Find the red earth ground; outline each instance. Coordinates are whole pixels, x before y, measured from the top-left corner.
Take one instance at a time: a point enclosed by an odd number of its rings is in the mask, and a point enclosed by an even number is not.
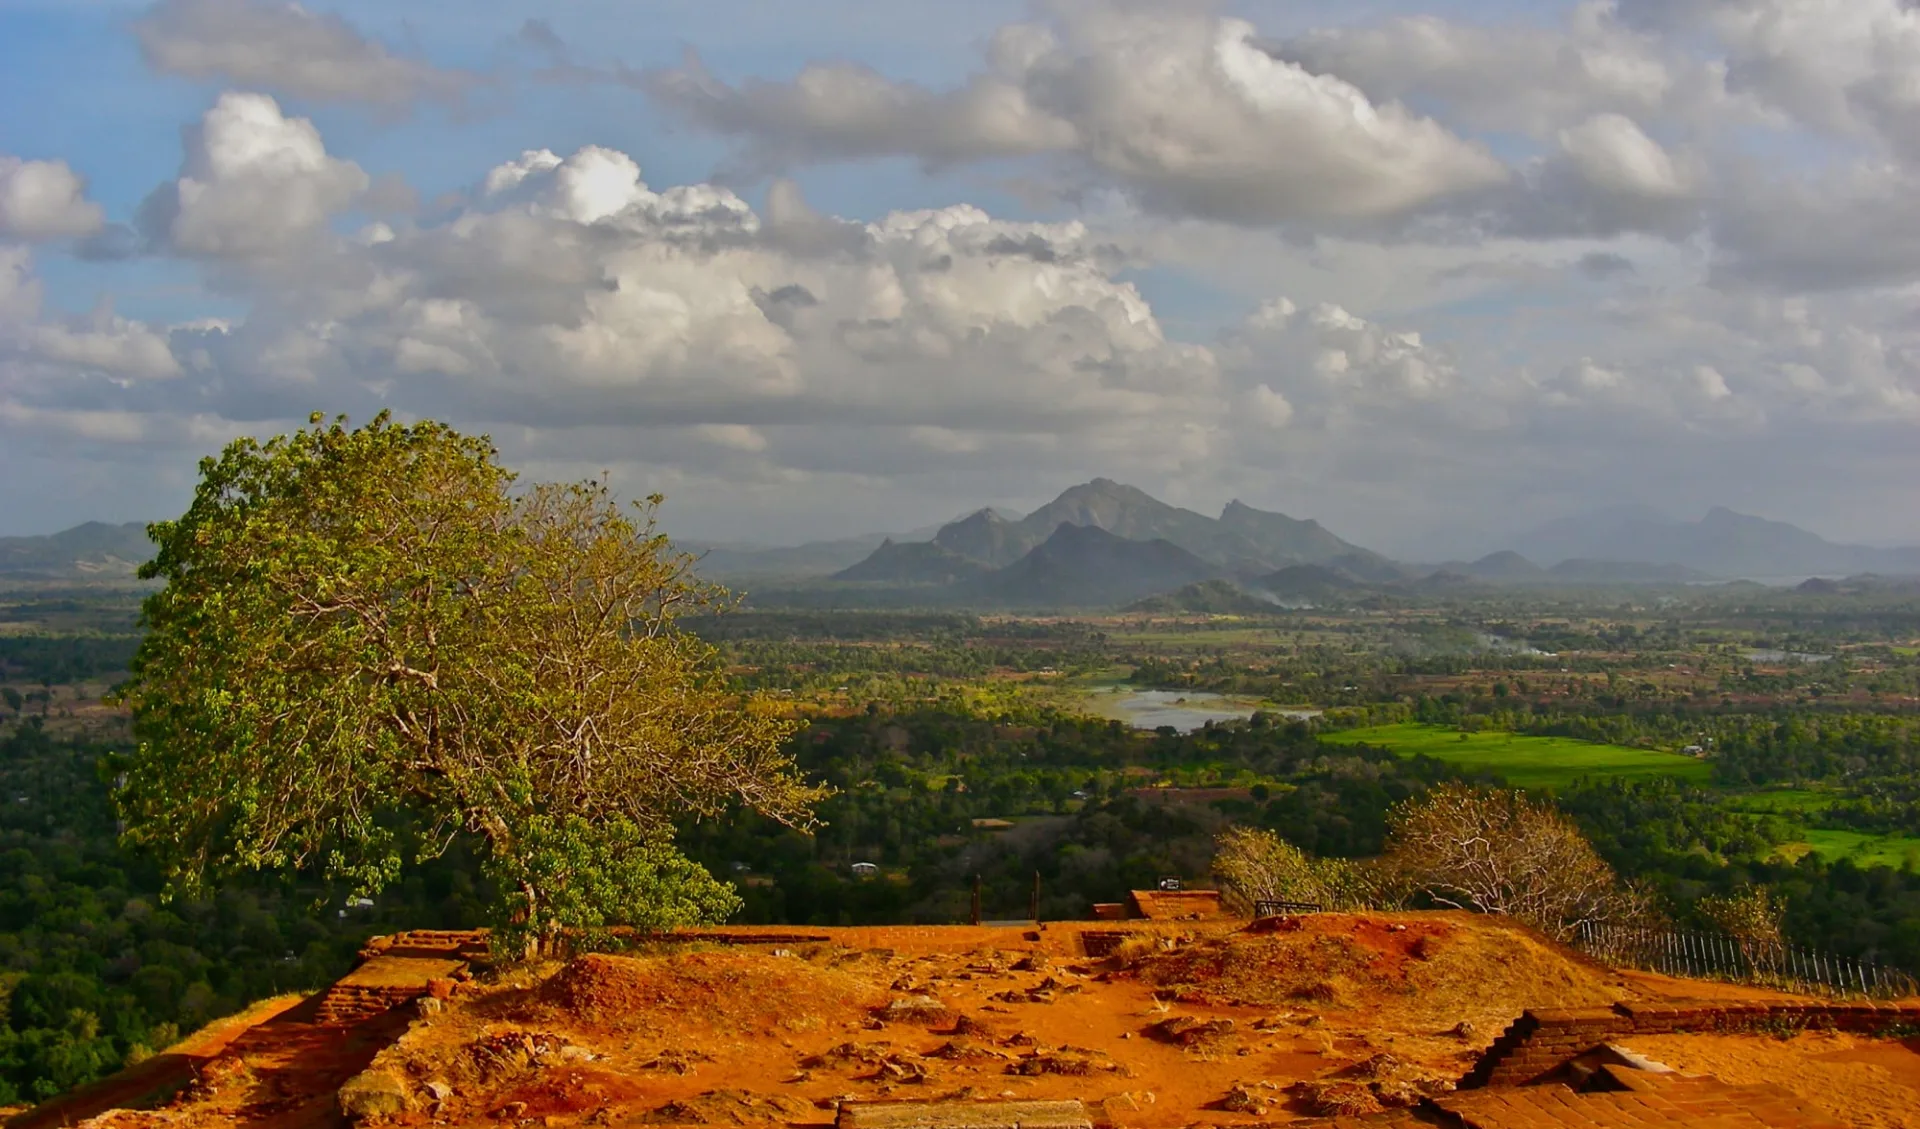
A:
[[[342,1122],[339,1092],[347,1081],[357,1119],[401,1125],[826,1125],[841,1098],[1079,1098],[1130,1129],[1261,1124],[1407,1103],[1448,1088],[1525,1008],[1602,1007],[1619,1001],[1765,996],[1756,990],[1609,970],[1502,920],[1453,914],[1316,915],[1247,927],[1246,922],[1064,923],[1042,926],[736,930],[452,981],[435,980],[436,998],[348,1028],[318,1026],[290,1011],[254,1028],[198,1067],[198,1080],[157,1110],[104,1112],[89,1129],[316,1128]],[[1804,1033],[1795,1037],[1678,1035],[1636,1038],[1630,1048],[1687,1072],[1778,1083],[1850,1126],[1920,1129],[1920,1043]]]

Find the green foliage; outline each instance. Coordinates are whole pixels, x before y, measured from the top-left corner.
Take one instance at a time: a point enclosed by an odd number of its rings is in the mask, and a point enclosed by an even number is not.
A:
[[[119,846],[104,773],[112,771],[109,749],[61,740],[29,725],[0,737],[0,999],[0,1105],[43,1099],[117,1070],[127,1061],[164,1048],[191,1030],[269,995],[319,988],[345,972],[369,934],[409,927],[440,927],[470,923],[477,915],[479,897],[457,856],[432,873],[410,875],[373,909],[340,913],[344,891],[267,876],[224,884],[204,898],[160,899],[164,879],[150,861]]]
[[[511,951],[547,940],[528,923],[567,932],[567,943],[575,949],[605,947],[618,926],[645,932],[723,922],[743,906],[732,887],[715,880],[708,872],[685,857],[666,836],[617,817],[594,823],[576,814],[534,816],[519,829],[520,845],[512,854],[495,854],[485,861],[482,872],[500,896],[491,918],[509,923],[494,934]],[[526,891],[537,891],[542,901],[536,906],[528,902]]]
[[[717,611],[726,594],[696,581],[653,525],[654,498],[629,517],[601,484],[541,485],[516,494],[491,445],[431,422],[396,426],[383,415],[361,429],[322,424],[260,444],[244,438],[201,466],[202,481],[186,516],[151,528],[160,551],[141,576],[167,582],[144,606],[145,635],[122,694],[140,740],[118,795],[131,843],[155,851],[180,889],[193,891],[209,872],[311,868],[370,892],[392,882],[409,859],[427,858],[465,834],[529,879],[542,873],[527,833],[543,816],[576,817],[608,837],[591,850],[618,850],[629,825],[657,837],[682,820],[720,814],[737,802],[786,824],[805,825],[821,792],[800,782],[782,745],[794,727],[763,702],[734,694],[711,647],[676,627],[680,614]],[[519,890],[530,928],[548,933],[560,926],[537,886]]]
[[[1235,827],[1216,837],[1217,850],[1212,865],[1213,876],[1227,903],[1242,912],[1252,912],[1258,902],[1272,900],[1302,902],[1336,910],[1379,909],[1389,900],[1385,886],[1371,868],[1349,859],[1314,858],[1269,830]]]

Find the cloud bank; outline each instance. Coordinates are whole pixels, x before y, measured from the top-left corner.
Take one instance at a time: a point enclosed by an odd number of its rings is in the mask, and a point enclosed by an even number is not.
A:
[[[1094,474],[1122,478],[1198,506],[1234,497],[1321,517],[1345,533],[1405,552],[1463,524],[1484,528],[1626,499],[1757,508],[1843,536],[1920,539],[1904,485],[1920,465],[1920,224],[1910,215],[1920,158],[1909,130],[1920,16],[1893,0],[1824,5],[1798,0],[1584,1],[1544,24],[1480,24],[1418,12],[1278,37],[1200,4],[1061,3],[984,35],[967,75],[943,85],[858,59],[802,61],[784,75],[726,78],[695,53],[671,68],[572,70],[626,88],[731,149],[714,178],[652,184],[640,153],[601,143],[499,152],[464,169],[465,187],[421,205],[400,169],[336,147],[305,102],[405,107],[471,90],[467,73],[395,55],[337,17],[253,0],[166,0],[134,25],[156,69],[229,84],[182,133],[178,164],[128,217],[144,254],[193,272],[207,311],[171,320],[49,300],[52,263],[118,230],[65,160],[0,156],[0,467],[86,479],[96,467],[126,468],[159,506],[182,490],[193,458],[231,434],[271,432],[314,410],[432,415],[491,433],[537,475],[612,473],[623,489],[667,491],[705,534],[765,541],[918,523],[980,503],[1028,504]],[[789,175],[893,158],[915,162],[926,198],[860,210],[807,199]],[[982,177],[1022,186],[1022,207],[964,203]]]

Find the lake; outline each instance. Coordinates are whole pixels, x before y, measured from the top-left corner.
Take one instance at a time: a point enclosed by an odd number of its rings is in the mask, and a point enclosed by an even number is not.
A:
[[[1201,729],[1207,722],[1248,718],[1261,707],[1256,703],[1206,692],[1153,690],[1132,690],[1124,693],[1097,693],[1090,696],[1089,704],[1097,714],[1126,722],[1134,728],[1149,730],[1169,725],[1183,732]],[[1306,719],[1321,716],[1318,710],[1268,710],[1269,715],[1291,719]]]

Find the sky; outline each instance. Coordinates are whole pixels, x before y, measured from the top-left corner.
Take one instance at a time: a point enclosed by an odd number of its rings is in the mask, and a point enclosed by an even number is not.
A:
[[[236,437],[290,431],[314,413],[439,419],[495,438],[505,462],[535,481],[606,475],[623,494],[664,493],[663,530],[685,539],[770,544],[920,527],[988,504],[1023,511],[1098,475],[1210,513],[1231,499],[1320,521],[1370,548],[1425,559],[1496,548],[1513,530],[1614,505],[1647,505],[1686,519],[1722,504],[1855,542],[1920,544],[1920,11],[1905,0],[1151,0],[568,0],[159,0],[0,0],[0,535],[174,515],[187,504],[202,460]]]

